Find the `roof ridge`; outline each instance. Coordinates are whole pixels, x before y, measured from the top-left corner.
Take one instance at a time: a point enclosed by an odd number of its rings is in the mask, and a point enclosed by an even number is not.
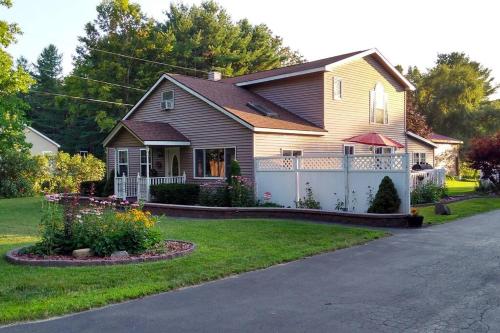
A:
[[[263,70],[245,74],[230,77],[220,80],[222,81],[230,79],[234,79],[258,73],[263,73],[275,70],[288,68],[301,65],[310,64],[316,62],[324,61],[328,59],[345,56],[349,55],[353,55],[365,52],[372,49],[364,49],[366,50],[361,50],[350,52],[345,53],[332,56],[313,60],[304,62],[275,68],[271,69]]]

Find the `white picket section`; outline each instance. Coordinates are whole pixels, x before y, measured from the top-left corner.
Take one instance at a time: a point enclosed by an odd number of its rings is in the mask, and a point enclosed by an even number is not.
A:
[[[137,177],[115,177],[115,195],[119,198],[123,199],[130,198],[137,198],[137,200],[150,201],[150,188],[152,185],[167,184],[184,184],[186,181],[186,176],[185,171],[182,176],[162,177],[142,177],[138,174]]]
[[[413,189],[420,185],[428,183],[433,183],[439,186],[444,186],[446,178],[446,170],[442,168],[432,169],[416,171],[411,171],[411,179],[410,183],[411,189]]]

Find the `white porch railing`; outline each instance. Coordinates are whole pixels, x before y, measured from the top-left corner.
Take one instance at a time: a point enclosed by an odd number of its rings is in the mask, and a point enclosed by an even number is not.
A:
[[[429,170],[413,171],[410,174],[410,186],[412,190],[418,186],[422,184],[433,183],[438,186],[444,186],[446,177],[446,169],[427,169]]]
[[[114,183],[115,195],[119,198],[124,199],[134,197],[138,200],[150,201],[150,186],[154,185],[165,184],[184,184],[186,181],[186,176],[185,171],[182,176],[160,177],[142,177],[138,174],[137,177],[116,177]]]

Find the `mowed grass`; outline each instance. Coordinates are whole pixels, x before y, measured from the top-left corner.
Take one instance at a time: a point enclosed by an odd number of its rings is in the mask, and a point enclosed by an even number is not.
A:
[[[451,196],[460,195],[473,194],[475,191],[475,189],[478,184],[476,181],[463,181],[452,179],[447,179],[446,182],[447,194]]]
[[[455,202],[448,205],[451,210],[451,215],[438,215],[434,214],[434,205],[418,208],[420,214],[424,216],[424,224],[439,224],[449,222],[461,218],[473,215],[498,209],[500,209],[500,198],[496,197],[497,198],[477,198]]]
[[[51,268],[19,266],[5,262],[4,255],[8,250],[36,241],[41,199],[0,199],[0,324],[43,318],[92,308],[211,280],[238,273],[267,267],[279,263],[293,260],[321,252],[344,248],[369,241],[384,236],[383,232],[330,225],[289,221],[248,219],[242,220],[187,220],[162,218],[159,225],[166,238],[188,240],[196,243],[197,249],[190,255],[169,261],[116,266]]]

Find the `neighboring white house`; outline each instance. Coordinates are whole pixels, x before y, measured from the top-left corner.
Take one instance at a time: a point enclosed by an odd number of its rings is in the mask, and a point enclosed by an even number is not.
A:
[[[36,155],[53,153],[57,153],[60,147],[60,145],[45,135],[31,127],[27,126],[25,129],[25,138],[26,142],[30,143],[32,146],[30,150],[31,155]]]

